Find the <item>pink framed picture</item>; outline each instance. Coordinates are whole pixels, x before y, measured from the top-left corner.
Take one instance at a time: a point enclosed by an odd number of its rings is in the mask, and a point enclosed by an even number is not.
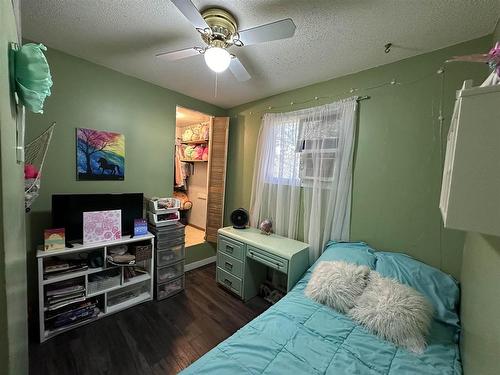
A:
[[[109,210],[105,211],[101,211],[83,212],[83,243],[85,244],[117,240],[121,239],[121,210]]]

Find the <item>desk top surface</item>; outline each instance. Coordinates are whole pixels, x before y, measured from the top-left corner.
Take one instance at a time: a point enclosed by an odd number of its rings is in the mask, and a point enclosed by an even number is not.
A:
[[[250,227],[243,229],[236,229],[232,227],[225,227],[218,230],[219,233],[230,238],[246,243],[261,249],[269,251],[271,253],[278,255],[287,259],[291,259],[296,254],[309,248],[309,244],[295,240],[274,234],[268,235],[262,234],[260,230]]]

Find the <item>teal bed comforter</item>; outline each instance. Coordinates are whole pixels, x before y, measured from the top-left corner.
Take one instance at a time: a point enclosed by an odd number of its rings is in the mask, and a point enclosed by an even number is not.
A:
[[[346,316],[307,298],[304,293],[314,265],[306,273],[293,289],[284,298],[184,370],[181,374],[211,374],[215,375],[256,374],[331,374],[404,375],[411,374],[442,375],[462,373],[458,344],[459,328],[456,308],[458,303],[458,287],[454,279],[435,269],[402,254],[377,252],[363,243],[330,243],[318,262],[324,260],[343,260],[354,263],[367,265],[386,276],[395,278],[414,287],[428,297],[435,307],[436,312],[428,342],[428,347],[423,354],[417,355],[396,347],[372,334]]]

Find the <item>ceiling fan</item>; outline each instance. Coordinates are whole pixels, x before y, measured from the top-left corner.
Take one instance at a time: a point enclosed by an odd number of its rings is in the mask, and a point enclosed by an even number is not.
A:
[[[170,0],[192,24],[200,34],[202,39],[206,46],[202,47],[192,47],[159,54],[155,56],[170,61],[177,60],[197,55],[204,55],[205,62],[212,71],[219,73],[229,69],[238,81],[246,81],[252,77],[237,57],[226,50],[233,46],[240,47],[270,41],[293,37],[296,27],[291,18],[281,20],[244,30],[239,30],[235,17],[225,10],[220,8],[209,8],[200,13],[190,0]]]

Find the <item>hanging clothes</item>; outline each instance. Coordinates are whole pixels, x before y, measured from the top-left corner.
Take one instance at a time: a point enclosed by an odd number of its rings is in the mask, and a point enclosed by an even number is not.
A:
[[[185,176],[183,176],[183,169],[181,159],[181,146],[177,139],[175,147],[175,163],[174,167],[175,171],[175,186],[178,187],[183,187],[185,184]]]

